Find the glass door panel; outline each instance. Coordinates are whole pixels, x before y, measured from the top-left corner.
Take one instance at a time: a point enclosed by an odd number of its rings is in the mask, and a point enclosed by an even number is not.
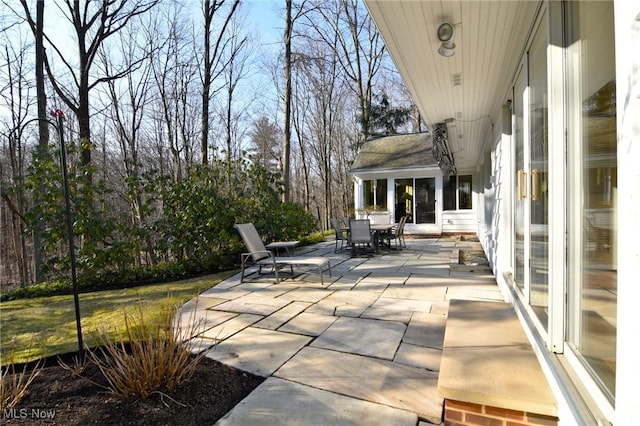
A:
[[[529,218],[529,302],[544,328],[548,329],[548,241],[548,208],[549,204],[548,181],[548,131],[547,80],[547,59],[546,55],[547,37],[543,20],[535,35],[528,54],[529,98],[529,139],[529,165],[528,172],[530,177]]]
[[[416,199],[416,223],[435,224],[436,222],[436,211],[435,188],[435,178],[422,178],[420,179],[415,179]]]
[[[524,146],[524,114],[523,99],[526,87],[523,68],[521,67],[515,82],[512,105],[513,123],[513,134],[515,145],[515,164],[514,207],[514,278],[516,283],[520,289],[524,290],[525,278],[525,211],[528,188],[525,169]]]
[[[409,178],[410,179],[395,179],[395,223],[399,223],[401,217],[407,215],[409,216],[408,223],[413,223],[413,179]]]
[[[569,265],[568,302],[568,343],[612,402],[615,398],[617,312],[617,260],[616,256],[617,236],[616,218],[617,214],[617,160],[615,55],[613,2],[568,2],[567,15],[567,81],[572,82],[568,86],[568,183],[570,190],[568,219]]]

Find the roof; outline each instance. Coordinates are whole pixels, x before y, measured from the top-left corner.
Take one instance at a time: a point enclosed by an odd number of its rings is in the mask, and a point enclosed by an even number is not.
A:
[[[366,142],[356,157],[350,171],[353,174],[372,171],[388,171],[398,169],[413,169],[438,168],[438,165],[432,153],[432,141],[430,133],[416,133],[418,134],[397,135],[377,138]]]

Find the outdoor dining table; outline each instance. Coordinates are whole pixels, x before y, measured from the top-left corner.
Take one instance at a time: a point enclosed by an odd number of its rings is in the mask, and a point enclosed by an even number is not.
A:
[[[388,224],[371,224],[370,227],[371,230],[374,235],[374,243],[375,251],[379,253],[380,245],[381,245],[380,240],[381,235],[385,234],[390,232],[396,224],[390,223]]]

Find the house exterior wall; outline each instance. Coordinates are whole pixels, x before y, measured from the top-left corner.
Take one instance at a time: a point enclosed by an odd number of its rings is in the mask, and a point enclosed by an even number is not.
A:
[[[640,63],[640,3],[632,0],[616,0],[614,4],[616,65],[617,190],[615,215],[609,227],[617,227],[620,235],[611,249],[617,275],[615,323],[615,394],[613,402],[596,382],[567,342],[567,321],[571,314],[567,306],[567,296],[571,283],[570,241],[567,236],[572,218],[569,213],[571,200],[583,183],[576,182],[567,155],[567,134],[566,89],[575,82],[567,80],[563,66],[567,53],[559,42],[565,33],[562,2],[545,2],[547,16],[543,25],[548,25],[547,67],[549,114],[549,219],[546,227],[548,234],[548,322],[541,321],[535,313],[529,296],[522,293],[514,283],[514,211],[516,180],[514,141],[511,112],[506,103],[494,115],[499,118],[490,140],[484,142],[489,146],[484,162],[478,166],[478,185],[477,232],[499,284],[508,300],[512,301],[558,400],[560,411],[560,424],[640,424],[640,407],[637,403],[636,388],[640,380],[640,341],[640,315],[638,310],[640,265],[640,182]],[[511,84],[505,84],[504,92],[508,93]]]
[[[583,1],[544,0],[528,2],[471,2],[441,1],[434,7],[397,4],[392,8],[382,1],[370,0],[372,10],[399,67],[425,117],[432,117],[433,125],[447,115],[439,114],[439,106],[449,115],[478,100],[472,90],[457,104],[448,90],[443,100],[433,96],[432,86],[421,82],[446,82],[455,66],[451,58],[438,58],[435,53],[421,55],[429,41],[434,24],[457,15],[461,34],[479,34],[483,39],[465,52],[463,36],[456,40],[460,49],[455,58],[464,58],[462,80],[474,82],[474,66],[484,67],[486,58],[500,59],[500,67],[491,68],[492,74],[505,77],[489,98],[496,103],[490,107],[483,105],[481,113],[491,117],[491,135],[483,141],[465,137],[465,142],[486,148],[476,165],[477,201],[474,205],[478,234],[506,300],[511,301],[558,402],[560,424],[640,425],[640,409],[636,389],[640,380],[640,297],[640,97],[640,4],[637,0]],[[531,208],[530,192],[519,193],[518,187],[531,185],[533,172],[544,179],[545,222],[533,222]],[[513,7],[517,18],[509,28],[509,44],[496,49],[496,39],[505,39],[502,27],[491,26],[488,11],[497,11],[488,4]],[[596,201],[589,189],[597,185],[609,186],[610,192]],[[538,151],[521,152],[522,135],[526,135],[527,148],[544,141]],[[538,288],[522,281],[537,275],[547,276]],[[450,410],[450,421],[456,423],[467,414]],[[605,136],[606,147],[589,139]],[[593,103],[606,105],[608,110],[591,109]],[[490,419],[476,419],[476,424],[494,424]],[[521,106],[526,112],[518,116],[513,105]],[[598,122],[607,126],[598,129],[589,125]],[[588,350],[598,351],[607,356],[593,356]],[[426,62],[436,62],[435,67],[423,67]],[[581,23],[588,24],[583,38]],[[475,76],[487,77],[480,68]],[[584,8],[586,15],[575,14]]]
[[[458,210],[442,211],[442,232],[446,234],[467,233],[478,233],[478,222],[475,208],[471,210]]]

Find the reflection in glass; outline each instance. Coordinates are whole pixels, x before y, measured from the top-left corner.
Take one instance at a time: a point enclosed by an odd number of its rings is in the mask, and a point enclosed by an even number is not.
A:
[[[513,130],[515,146],[515,173],[514,180],[517,184],[514,187],[514,255],[514,278],[516,283],[520,289],[524,289],[524,284],[525,280],[524,271],[525,255],[524,251],[525,239],[525,219],[524,214],[527,191],[526,178],[524,163],[524,155],[523,96],[525,89],[525,82],[522,69],[521,68],[515,81],[513,101],[512,105],[513,109]]]
[[[549,202],[548,191],[548,143],[547,68],[546,51],[547,41],[545,25],[541,25],[536,33],[528,55],[529,85],[530,163],[530,219],[529,266],[530,304],[544,328],[548,329],[548,207]]]
[[[368,180],[364,181],[364,206],[366,211],[382,211],[387,209],[387,204],[386,200],[387,194],[387,179],[379,179],[377,180]]]
[[[436,222],[435,185],[435,178],[424,178],[420,179],[415,179],[416,199],[416,223],[420,224],[421,223],[433,224]]]
[[[395,223],[399,223],[401,217],[407,215],[409,216],[408,223],[413,223],[413,179],[395,179]]]
[[[452,175],[443,177],[443,207],[444,211],[455,210],[473,209],[472,196],[472,175]]]
[[[459,199],[458,208],[462,210],[465,209],[472,209],[472,175],[464,175],[462,176],[458,176],[458,195]]]
[[[457,210],[456,201],[456,194],[457,180],[455,175],[448,176],[443,176],[443,209],[446,211],[453,210]]]
[[[617,168],[614,33],[613,2],[568,2],[567,34],[569,38],[567,49],[568,112],[569,203],[568,225],[569,229],[569,297],[568,342],[600,385],[613,402],[615,393],[617,309],[617,262],[616,258]]]

